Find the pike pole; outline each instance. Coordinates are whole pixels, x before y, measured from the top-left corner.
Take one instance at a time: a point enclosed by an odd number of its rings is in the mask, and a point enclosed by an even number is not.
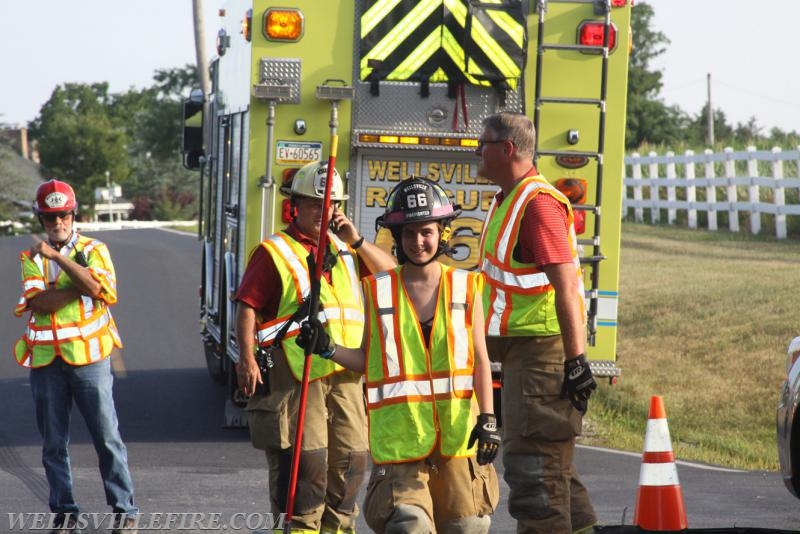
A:
[[[330,209],[334,172],[338,147],[338,101],[347,94],[340,88],[334,88],[324,85],[317,88],[317,97],[329,100],[331,105],[331,116],[330,127],[331,131],[330,146],[330,153],[328,159],[322,215],[320,225],[320,232],[314,262],[314,271],[312,279],[312,286],[309,296],[309,318],[318,316],[320,306],[319,294],[325,259],[325,255],[328,245],[328,227],[330,218],[329,213]],[[312,358],[313,346],[306,346],[299,404],[297,424],[294,443],[286,508],[286,518],[284,524],[284,532],[290,534],[302,448],[302,443]]]

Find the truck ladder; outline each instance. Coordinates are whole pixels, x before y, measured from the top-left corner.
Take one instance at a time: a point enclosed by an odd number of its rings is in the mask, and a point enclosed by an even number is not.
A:
[[[592,247],[592,254],[581,258],[581,264],[590,265],[590,286],[586,292],[589,303],[588,310],[588,343],[594,347],[596,337],[600,262],[607,257],[600,251],[600,231],[604,161],[606,118],[606,105],[608,78],[609,44],[611,24],[611,7],[610,0],[588,0],[587,3],[593,3],[596,14],[604,15],[604,39],[602,47],[572,44],[543,43],[548,0],[537,0],[538,22],[538,36],[537,59],[535,78],[535,99],[534,126],[536,134],[534,163],[542,156],[578,155],[596,159],[597,165],[594,205],[577,205],[572,208],[587,211],[594,215],[594,227],[591,239],[578,242]],[[585,105],[598,107],[598,146],[596,152],[550,151],[539,150],[539,131],[541,108],[544,104],[565,105]],[[578,98],[542,95],[542,84],[544,55],[547,50],[581,53],[591,52],[601,58],[600,98]],[[550,0],[554,3],[559,0]]]

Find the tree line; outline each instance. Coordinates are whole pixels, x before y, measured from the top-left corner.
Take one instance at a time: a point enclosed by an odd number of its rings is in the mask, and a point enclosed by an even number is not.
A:
[[[122,186],[124,195],[135,204],[133,218],[168,220],[194,218],[197,207],[196,175],[181,166],[181,102],[198,83],[196,66],[187,66],[156,71],[152,86],[111,95],[107,83],[82,84],[66,83],[57,87],[29,127],[31,138],[37,142],[44,175],[65,179],[74,185],[84,212],[94,204],[94,188],[106,186],[106,171],[114,183]],[[695,116],[675,106],[667,106],[659,97],[662,86],[662,73],[652,68],[652,61],[665,52],[670,41],[663,33],[652,28],[653,7],[641,1],[632,10],[632,45],[629,70],[626,149],[643,151],[656,147],[668,147],[674,150],[706,148],[708,110],[706,105]],[[766,134],[754,118],[743,124],[729,125],[722,109],[713,109],[714,131],[718,146],[795,146],[800,143],[797,132],[784,132],[775,127]]]
[[[184,169],[181,163],[182,100],[196,83],[196,68],[190,65],[180,68],[157,70],[150,87],[111,94],[107,82],[90,84],[66,83],[56,87],[36,118],[29,125],[29,135],[37,144],[43,174],[65,180],[73,185],[84,215],[92,210],[95,188],[106,187],[107,179],[122,187],[123,193],[134,205],[133,218],[144,220],[186,220],[196,216],[197,174]]]
[[[787,132],[775,127],[766,132],[758,123],[756,118],[752,117],[745,123],[729,124],[723,110],[714,108],[712,116],[715,147],[708,147],[707,142],[709,132],[708,123],[709,111],[707,103],[694,115],[674,106],[667,106],[659,97],[662,86],[662,72],[652,69],[652,61],[665,52],[670,41],[664,33],[653,29],[652,24],[654,13],[653,7],[644,2],[637,2],[632,11],[632,46],[629,68],[626,138],[626,150],[642,151],[657,147],[667,147],[676,151],[687,149],[701,150],[706,148],[719,149],[726,146],[741,148],[752,145],[762,148],[770,148],[774,146],[797,146],[800,141],[800,136],[796,131]]]

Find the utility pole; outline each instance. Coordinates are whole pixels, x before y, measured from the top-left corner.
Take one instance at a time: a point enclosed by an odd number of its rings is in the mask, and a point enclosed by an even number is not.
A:
[[[113,194],[111,186],[110,177],[110,171],[105,171],[106,180],[107,184],[108,202],[109,218],[109,222],[113,222],[113,210],[112,206]]]
[[[203,95],[203,102],[202,147],[205,152],[209,147],[206,146],[206,137],[205,133],[209,131],[211,123],[209,96],[211,88],[211,84],[208,60],[205,41],[205,26],[203,12],[203,0],[192,0],[193,12],[193,20],[197,69],[198,79]],[[201,184],[202,182],[203,167],[201,165]]]
[[[714,142],[714,121],[712,104],[711,91],[711,75],[709,72],[707,75],[707,122],[708,136],[707,138],[709,147],[713,148]]]
[[[208,65],[207,54],[205,46],[205,29],[203,11],[203,0],[192,0],[193,12],[193,20],[194,30],[196,59],[199,82],[205,98],[207,99],[210,89],[210,76],[208,70]]]

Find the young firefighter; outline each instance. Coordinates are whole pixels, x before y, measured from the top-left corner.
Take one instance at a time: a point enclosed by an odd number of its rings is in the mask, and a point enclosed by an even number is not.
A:
[[[364,505],[365,520],[375,532],[396,533],[464,532],[487,533],[500,492],[492,463],[500,441],[494,417],[490,367],[485,347],[480,275],[449,267],[435,260],[447,249],[450,222],[459,214],[438,184],[422,178],[410,178],[397,185],[389,196],[386,212],[377,223],[391,229],[400,266],[363,280],[366,326],[362,351],[334,344],[316,318],[304,324],[297,343],[311,342],[316,352],[352,370],[366,374],[370,453],[374,464]]]
[[[237,293],[237,337],[240,349],[237,383],[244,393],[252,396],[248,405],[248,419],[253,446],[267,451],[271,512],[285,513],[304,364],[304,351],[292,341],[309,311],[298,313],[314,282],[306,258],[317,251],[328,165],[312,163],[300,169],[293,179],[290,192],[293,220],[286,229],[267,238],[252,253]],[[293,512],[293,532],[333,533],[354,531],[357,512],[356,497],[367,471],[366,423],[361,376],[330,362],[315,358],[311,367],[301,456]],[[321,312],[330,326],[333,339],[346,346],[358,346],[363,334],[363,311],[359,287],[360,275],[392,268],[396,264],[392,257],[359,236],[355,226],[336,209],[331,219],[338,234],[329,233],[329,267],[320,283]],[[262,377],[254,352],[256,342],[264,349],[271,351],[274,365],[268,372],[269,391],[254,395]],[[333,170],[332,200],[337,203],[348,198],[339,174]]]
[[[138,509],[135,505],[126,447],[120,435],[113,397],[113,379],[110,356],[113,349],[122,347],[116,325],[109,308],[117,302],[116,275],[109,251],[104,243],[77,233],[73,227],[78,206],[74,191],[68,183],[50,179],[37,188],[34,210],[47,236],[47,240],[38,242],[20,254],[23,292],[15,310],[17,317],[30,312],[25,333],[16,343],[14,349],[17,363],[30,369],[30,384],[35,404],[37,426],[43,439],[42,460],[50,489],[49,504],[59,526],[52,533],[80,532],[79,507],[74,496],[69,450],[71,409],[74,402],[84,419],[96,451],[107,502],[115,514],[114,533],[134,533]]]

